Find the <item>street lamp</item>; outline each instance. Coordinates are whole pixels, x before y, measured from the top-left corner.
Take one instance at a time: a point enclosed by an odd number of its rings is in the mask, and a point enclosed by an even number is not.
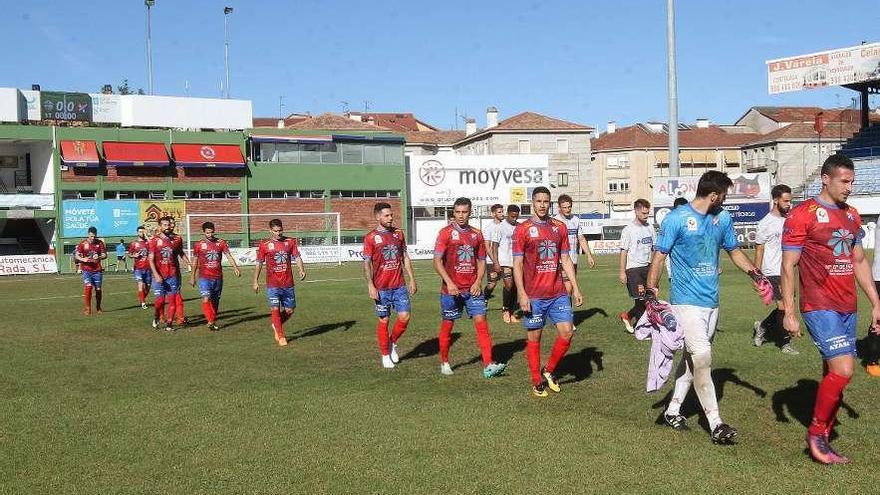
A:
[[[233,13],[233,8],[226,6],[224,9],[224,27],[225,49],[225,65],[226,87],[226,99],[230,98],[230,88],[229,65],[229,43],[228,22],[229,14]]]
[[[149,94],[154,95],[153,86],[152,63],[151,34],[151,9],[155,4],[155,0],[143,0],[146,7],[147,33],[147,61],[148,83]]]

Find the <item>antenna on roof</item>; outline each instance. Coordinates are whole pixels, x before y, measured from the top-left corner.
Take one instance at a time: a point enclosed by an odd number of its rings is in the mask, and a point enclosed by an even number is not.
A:
[[[348,101],[342,100],[341,102],[340,100],[341,110],[344,115],[345,114],[349,113],[350,109]]]
[[[373,103],[369,100],[365,100],[363,101],[364,105],[364,113],[368,113],[370,108],[370,105]]]

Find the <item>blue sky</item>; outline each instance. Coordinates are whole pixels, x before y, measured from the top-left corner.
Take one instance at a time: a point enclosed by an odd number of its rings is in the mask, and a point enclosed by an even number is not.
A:
[[[528,110],[591,125],[666,119],[665,0],[444,1],[440,2],[401,1],[265,0],[157,0],[153,12],[153,63],[156,94],[184,95],[187,80],[191,96],[217,97],[223,76],[223,6],[236,8],[230,19],[231,88],[233,97],[253,100],[255,116],[278,116],[280,95],[284,96],[285,112],[339,112],[346,100],[352,110],[362,110],[367,100],[372,111],[408,111],[441,128],[452,128],[457,112],[476,117],[482,127],[487,106],[495,105],[503,118]],[[752,105],[848,105],[854,93],[841,87],[768,96],[765,60],[880,40],[880,9],[875,1],[716,1],[680,0],[676,1],[680,119],[687,123],[704,116],[715,122],[732,122]],[[79,2],[30,0],[26,2],[5,2],[0,41],[3,49],[0,85],[27,88],[37,82],[45,89],[95,92],[104,84],[129,79],[132,86],[147,89],[144,4],[142,0],[88,0]]]

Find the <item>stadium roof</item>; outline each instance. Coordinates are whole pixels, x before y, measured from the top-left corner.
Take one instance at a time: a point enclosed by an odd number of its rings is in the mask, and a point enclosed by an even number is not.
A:
[[[750,145],[783,141],[808,141],[817,140],[821,137],[814,128],[813,121],[808,122],[800,122],[788,124],[781,128],[766,134],[760,135],[748,142],[743,144]],[[848,139],[860,131],[860,125],[857,120],[856,122],[825,122],[821,138],[825,140],[831,140],[840,141]]]

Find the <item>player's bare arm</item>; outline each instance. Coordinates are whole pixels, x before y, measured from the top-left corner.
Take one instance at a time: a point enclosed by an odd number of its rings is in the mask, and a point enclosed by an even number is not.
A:
[[[871,331],[876,334],[880,335],[880,300],[873,279],[871,267],[865,255],[864,249],[860,244],[853,247],[853,259],[854,271],[857,282],[869,300],[872,308],[871,327]]]
[[[236,262],[234,257],[229,250],[226,250],[225,254],[226,254],[227,259],[234,272],[237,277],[241,277],[241,271]]]
[[[756,244],[756,248],[754,265],[759,268],[763,266],[763,260],[765,249],[765,244]]]
[[[404,269],[406,274],[408,285],[408,290],[411,295],[416,294],[418,289],[417,283],[414,274],[411,260],[406,251],[404,251],[402,255]]]
[[[626,265],[627,261],[628,251],[621,249],[619,256],[619,269],[618,280],[622,285],[626,285],[627,281],[626,274]]]
[[[781,281],[781,289],[783,302],[786,308],[796,308],[794,301],[796,278],[796,268],[800,259],[800,251],[785,250],[782,254]],[[795,311],[786,311],[783,321],[783,328],[790,334],[795,337],[801,337],[800,322]]]
[[[190,279],[190,283],[191,287],[195,287],[198,270],[198,262],[194,263],[190,266],[190,272],[191,274]]]
[[[578,242],[581,248],[584,252],[587,258],[589,268],[593,268],[596,266],[596,262],[591,251],[588,243],[584,235],[580,234],[578,236]]]
[[[497,244],[487,239],[484,243],[487,255],[487,256],[493,265],[493,271],[498,271],[498,267],[497,246],[493,249],[493,244]]]
[[[572,285],[572,298],[575,306],[579,307],[583,304],[584,300],[583,296],[580,290],[573,264],[569,256],[563,253],[560,257],[561,262],[564,272],[568,278],[569,281]]]
[[[460,292],[458,288],[447,272],[443,264],[443,258],[435,256],[433,259],[433,265],[436,272],[442,278],[446,285],[449,295],[456,296],[460,295]]]
[[[165,279],[160,275],[155,262],[155,255],[151,250],[148,255],[149,264],[153,275],[153,279],[161,284]]]
[[[659,251],[654,251],[647,279],[647,287],[656,290],[658,286],[659,279],[665,264],[666,259],[668,255]]]
[[[262,269],[262,261],[258,260],[256,263],[256,267],[254,271],[253,284],[252,284],[254,292],[258,293],[260,288],[259,283],[259,277],[261,273]]]
[[[513,275],[518,295],[518,301],[522,310],[527,313],[531,313],[530,301],[525,289],[523,273],[523,260],[522,256],[515,256],[513,259]]]
[[[305,280],[306,276],[306,272],[304,267],[304,263],[301,256],[296,257],[296,263],[299,273],[299,280],[301,281]]]
[[[364,275],[367,285],[369,297],[374,300],[378,300],[379,296],[378,291],[374,284],[372,279],[373,267],[372,260],[367,258],[364,261]]]
[[[485,274],[486,266],[485,260],[477,259],[477,272],[476,281],[472,285],[470,289],[471,296],[478,296],[482,294],[482,290],[481,283],[483,278]]]

